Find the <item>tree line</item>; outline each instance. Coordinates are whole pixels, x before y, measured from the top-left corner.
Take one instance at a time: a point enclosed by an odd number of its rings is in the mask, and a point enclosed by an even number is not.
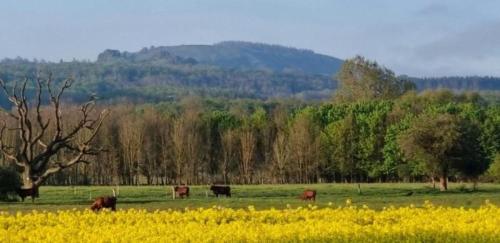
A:
[[[430,92],[422,94],[409,93],[396,100],[362,101],[353,103],[310,105],[295,109],[289,109],[279,106],[267,110],[262,107],[247,109],[232,106],[229,110],[207,110],[197,98],[186,99],[176,112],[163,111],[160,107],[152,105],[136,106],[119,105],[107,108],[111,110],[94,143],[106,150],[96,157],[88,158],[91,163],[78,165],[61,172],[48,179],[46,183],[59,185],[76,184],[175,184],[179,183],[204,184],[217,181],[227,183],[301,183],[338,182],[409,181],[422,181],[441,177],[475,180],[487,170],[491,161],[500,149],[500,107],[481,103],[481,99],[476,96],[456,95],[449,92]],[[12,144],[18,143],[16,135],[10,133],[8,142]],[[73,120],[67,119],[65,125],[71,128]],[[59,159],[64,161],[65,154],[59,153]],[[453,158],[471,156],[460,161]],[[65,112],[76,112],[69,106]]]

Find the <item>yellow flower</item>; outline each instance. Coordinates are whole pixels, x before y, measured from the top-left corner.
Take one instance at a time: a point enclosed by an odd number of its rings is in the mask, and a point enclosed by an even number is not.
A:
[[[350,206],[352,204],[352,200],[350,198],[346,200],[346,205]]]
[[[349,198],[346,202],[347,207],[328,207],[320,208],[313,206],[294,208],[281,209],[257,210],[252,206],[248,206],[248,210],[217,207],[180,210],[151,211],[132,209],[114,212],[106,211],[95,213],[88,210],[83,211],[73,210],[53,212],[44,212],[14,213],[0,212],[0,242],[155,242],[299,242],[303,241],[322,242],[497,242],[500,237],[500,208],[489,202],[477,209],[470,209],[433,206],[430,202],[425,202],[423,207],[390,207],[379,211],[371,209],[365,205],[361,208],[351,207],[352,202]]]

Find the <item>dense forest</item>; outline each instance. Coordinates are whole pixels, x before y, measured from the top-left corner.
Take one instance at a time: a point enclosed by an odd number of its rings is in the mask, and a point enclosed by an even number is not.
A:
[[[127,103],[103,105],[99,108],[111,110],[95,140],[96,146],[106,148],[97,156],[88,158],[89,163],[83,163],[62,171],[46,181],[50,184],[174,184],[178,183],[203,184],[212,182],[235,183],[298,183],[396,181],[423,181],[439,179],[444,187],[447,180],[460,180],[497,179],[500,166],[500,105],[488,102],[476,93],[457,94],[450,91],[433,91],[417,92],[413,82],[395,76],[393,72],[361,57],[357,57],[346,61],[339,72],[341,83],[334,99],[326,102],[308,103],[291,100],[262,101],[256,100],[234,100],[228,101],[189,95],[180,101],[138,105],[131,105]],[[63,108],[65,127],[72,127],[79,121],[72,115],[78,108],[68,103]],[[14,145],[19,143],[15,131],[6,131],[4,143]],[[58,161],[64,161],[67,154],[58,153]],[[9,120],[6,114],[1,120]],[[9,160],[1,160],[5,164],[9,164]]]
[[[213,97],[230,99],[241,98],[259,99],[292,98],[304,100],[329,100],[337,85],[337,75],[343,62],[339,59],[319,54],[310,51],[272,45],[242,42],[225,42],[209,46],[190,45],[166,47],[148,47],[136,52],[122,52],[115,50],[107,50],[99,54],[96,61],[71,61],[49,62],[41,60],[7,59],[0,61],[0,78],[8,82],[25,79],[25,77],[34,78],[38,72],[52,72],[56,82],[72,76],[76,81],[75,86],[66,97],[68,101],[79,102],[92,93],[99,97],[101,101],[112,104],[128,101],[133,103],[178,101],[187,96]],[[491,77],[412,78],[402,76],[401,78],[411,80],[419,90],[446,88],[457,91],[468,90],[498,92],[500,88],[500,79]],[[0,103],[4,108],[10,104],[3,96]]]
[[[109,107],[112,111],[97,138],[97,143],[107,149],[87,165],[82,164],[62,172],[47,181],[51,184],[164,184],[183,183],[196,184],[223,181],[230,183],[298,183],[360,181],[420,181],[430,179],[431,168],[426,162],[404,156],[401,148],[408,130],[415,126],[431,123],[431,119],[449,118],[460,124],[466,124],[472,126],[459,129],[473,129],[471,140],[463,140],[470,145],[481,144],[492,159],[500,148],[500,107],[485,104],[476,96],[457,96],[447,92],[429,92],[418,95],[412,92],[394,101],[362,101],[353,103],[312,105],[298,107],[280,103],[243,103],[227,105],[222,109],[205,104],[198,98],[187,98],[178,106],[147,105],[135,106],[120,105]],[[450,176],[455,179],[470,179],[467,174],[450,164]],[[427,127],[437,132],[444,127]],[[474,178],[486,170],[482,169],[478,173],[470,175]],[[472,159],[469,163],[482,163]],[[487,169],[488,165],[476,165]]]

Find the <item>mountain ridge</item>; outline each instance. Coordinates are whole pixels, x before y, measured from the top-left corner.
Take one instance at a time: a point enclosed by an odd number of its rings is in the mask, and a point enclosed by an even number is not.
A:
[[[317,53],[311,50],[288,47],[279,45],[239,41],[225,41],[209,45],[185,45],[163,46],[144,48],[137,52],[130,52],[136,55],[158,55],[154,53],[163,53],[167,52],[175,56],[186,59],[193,59],[201,64],[212,65],[227,69],[264,70],[269,70],[277,72],[302,72],[308,74],[317,74],[330,76],[335,74],[339,70],[344,60],[334,57]]]

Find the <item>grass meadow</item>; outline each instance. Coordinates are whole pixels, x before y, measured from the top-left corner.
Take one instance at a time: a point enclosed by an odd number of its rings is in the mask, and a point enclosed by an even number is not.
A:
[[[209,186],[191,186],[191,196],[186,199],[172,199],[171,186],[120,186],[119,188],[108,186],[44,186],[40,188],[40,196],[33,204],[30,197],[24,202],[0,202],[0,211],[10,211],[8,212],[39,210],[55,211],[62,209],[83,209],[88,208],[95,197],[105,195],[112,195],[112,188],[119,190],[117,209],[123,209],[134,208],[138,209],[157,210],[209,207],[216,205],[231,208],[245,208],[252,204],[256,209],[284,208],[288,205],[295,207],[312,203],[321,207],[332,203],[336,205],[344,205],[349,198],[354,205],[365,205],[375,209],[392,206],[407,206],[411,204],[419,207],[427,200],[436,205],[472,208],[480,207],[487,200],[494,204],[500,205],[500,184],[479,184],[477,190],[473,191],[471,184],[451,183],[448,191],[444,192],[432,188],[431,184],[415,183],[377,183],[373,184],[361,184],[361,194],[359,193],[357,184],[312,184],[304,185],[300,184],[286,185],[232,185],[232,198],[221,197],[216,198],[209,189]],[[317,200],[313,202],[304,202],[297,198],[305,188],[317,190]]]

